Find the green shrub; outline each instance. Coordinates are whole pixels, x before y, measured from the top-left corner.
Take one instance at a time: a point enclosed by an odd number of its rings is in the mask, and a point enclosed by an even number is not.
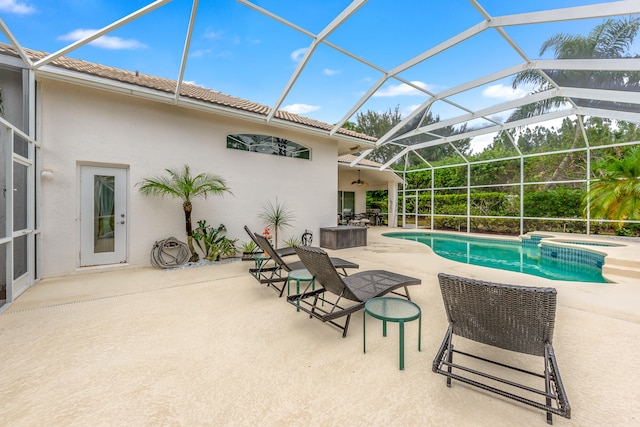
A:
[[[528,217],[553,218],[582,218],[581,203],[584,192],[583,190],[560,187],[556,189],[542,189],[538,191],[526,191],[524,197],[524,216]]]
[[[472,191],[470,198],[470,212],[472,216],[514,217],[505,219],[499,218],[471,218],[471,231],[507,234],[519,234],[520,195],[501,191]],[[544,218],[582,218],[581,201],[584,190],[561,187],[553,189],[541,189],[537,191],[527,191],[524,195],[524,216]],[[466,218],[437,217],[437,214],[456,215],[467,215],[467,193],[457,194],[434,194],[435,215],[434,226],[439,229],[461,230],[466,227]],[[582,233],[586,232],[586,223],[582,221],[527,220],[527,231],[535,230]],[[431,215],[431,191],[423,191],[418,194],[418,215]],[[415,196],[409,195],[407,199],[407,213],[412,216],[415,212]],[[640,225],[632,229],[632,234],[640,232]],[[399,196],[398,207],[402,207],[403,196]],[[415,222],[410,216],[406,223]],[[430,222],[427,216],[425,222]]]
[[[193,238],[197,246],[203,254],[204,259],[211,261],[217,261],[222,257],[227,257],[235,255],[236,251],[236,246],[237,239],[230,240],[224,235],[226,232],[226,228],[222,223],[217,229],[207,225],[205,220],[198,221],[198,226],[193,233]]]

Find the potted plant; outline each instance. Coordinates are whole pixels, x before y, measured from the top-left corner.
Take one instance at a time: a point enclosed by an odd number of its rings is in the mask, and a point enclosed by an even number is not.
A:
[[[269,243],[273,245],[270,227],[265,227],[263,231],[262,235]],[[267,256],[268,256],[267,252],[265,250],[264,255]]]

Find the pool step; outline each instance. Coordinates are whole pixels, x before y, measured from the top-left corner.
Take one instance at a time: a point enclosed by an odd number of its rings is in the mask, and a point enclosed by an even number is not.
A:
[[[605,263],[602,268],[603,275],[615,275],[634,278],[640,278],[640,262],[635,260],[608,258],[605,259]]]

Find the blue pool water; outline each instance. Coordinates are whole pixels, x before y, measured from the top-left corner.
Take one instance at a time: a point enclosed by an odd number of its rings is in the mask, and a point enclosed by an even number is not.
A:
[[[428,245],[437,254],[448,259],[464,263],[488,267],[534,275],[554,280],[562,280],[586,282],[606,283],[600,268],[575,262],[570,262],[542,256],[540,248],[536,245],[526,245],[518,241],[498,240],[442,234],[397,232],[399,233],[385,233],[384,236],[415,241]]]

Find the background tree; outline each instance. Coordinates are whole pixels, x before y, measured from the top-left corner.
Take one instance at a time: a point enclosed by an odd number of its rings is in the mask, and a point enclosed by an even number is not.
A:
[[[556,34],[545,41],[538,52],[541,57],[549,50],[553,51],[555,59],[589,59],[637,57],[629,51],[640,27],[640,18],[634,16],[618,20],[608,19],[593,29],[588,35]],[[546,75],[561,87],[573,87],[624,90],[636,90],[640,85],[640,72],[616,71],[552,70],[545,70]],[[514,90],[522,85],[532,85],[534,93],[550,90],[553,86],[542,73],[534,69],[530,69],[517,74],[512,83]],[[562,98],[553,98],[518,108],[512,115],[509,120],[536,116],[563,105],[566,101]],[[596,107],[600,101],[581,99],[572,99],[577,105]]]
[[[352,131],[356,131],[356,124],[350,121],[346,121],[342,126],[342,128],[347,129]]]
[[[620,58],[633,56],[629,50],[640,28],[640,18],[632,16],[627,18],[617,19],[608,19],[596,27],[586,36],[578,34],[555,34],[544,42],[539,51],[541,57],[548,51],[553,51],[555,59],[587,59]],[[614,71],[554,70],[545,70],[546,75],[560,87],[569,87],[626,90],[636,90],[640,85],[640,72]],[[567,104],[567,99],[556,97],[519,107],[507,120],[512,121],[537,116]],[[511,85],[515,89],[522,85],[533,85],[533,93],[546,91],[554,88],[550,81],[538,70],[532,69],[517,73]],[[571,99],[576,105],[586,107],[602,107],[613,103],[588,99]],[[573,153],[567,153],[554,170],[551,181],[555,179],[572,159]],[[575,148],[582,139],[580,126],[576,123],[570,148]],[[583,121],[583,116],[578,116],[577,120]]]
[[[399,110],[399,105],[392,110],[390,107],[388,111],[381,113],[369,110],[365,113],[360,112],[356,116],[356,122],[354,130],[361,133],[378,138],[381,138],[395,126],[402,121],[402,116]],[[402,151],[405,147],[393,143],[389,143],[378,147],[366,157],[370,160],[383,164]],[[441,144],[434,147],[429,147],[428,151],[429,157],[441,159],[453,156],[459,158],[455,150],[448,144]],[[449,136],[467,131],[466,125],[457,130],[452,126],[448,126],[434,131],[443,136]],[[440,120],[439,116],[435,116],[429,111],[425,115],[420,117],[420,125],[423,126],[439,122]],[[466,155],[470,150],[470,139],[465,139],[455,143],[457,149]],[[409,168],[422,167],[423,161],[419,158],[414,156],[409,161]],[[425,141],[425,135],[411,137],[409,143],[419,143]],[[419,123],[416,120],[415,125]]]
[[[364,113],[361,112],[357,113],[355,126],[352,130],[374,137],[379,138],[383,136],[403,119],[399,110],[399,105],[394,108],[381,113],[369,110]],[[395,144],[387,144],[378,147],[366,157],[370,160],[383,163],[390,159],[403,149]],[[351,122],[346,122],[352,124]]]
[[[191,255],[190,262],[196,262],[199,260],[199,256],[195,250],[193,243],[193,233],[191,217],[192,215],[192,199],[201,197],[206,199],[208,195],[222,195],[226,192],[231,193],[224,179],[216,175],[208,173],[203,173],[193,176],[188,165],[184,165],[183,170],[173,169],[164,169],[169,174],[152,178],[146,178],[141,181],[137,185],[141,194],[146,195],[177,198],[181,200],[185,218],[185,225],[187,237],[187,242]]]

